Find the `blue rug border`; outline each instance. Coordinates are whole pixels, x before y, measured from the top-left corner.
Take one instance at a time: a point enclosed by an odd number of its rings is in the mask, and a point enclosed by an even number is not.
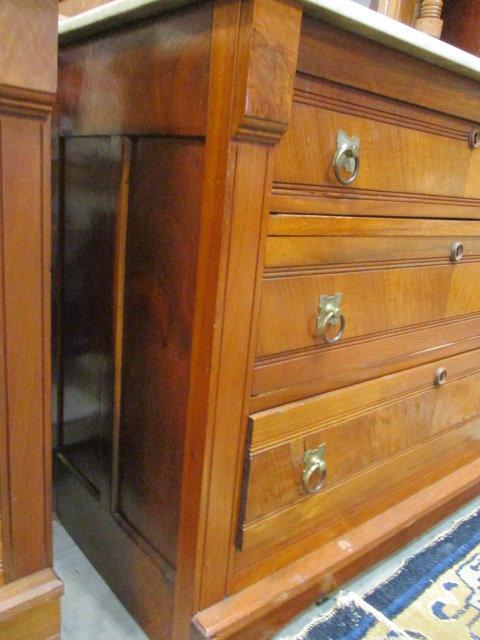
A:
[[[404,610],[445,571],[464,557],[476,546],[480,543],[480,508],[477,508],[471,515],[462,520],[405,562],[396,573],[382,582],[364,596],[366,602],[389,618],[394,618]],[[311,628],[305,637],[306,640],[359,640],[376,622],[373,616],[365,612],[353,629],[351,628],[352,612],[349,607],[336,609],[333,615]],[[322,632],[321,636],[316,634]]]

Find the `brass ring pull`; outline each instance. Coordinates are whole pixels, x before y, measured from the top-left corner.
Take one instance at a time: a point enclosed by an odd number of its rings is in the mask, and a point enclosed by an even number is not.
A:
[[[358,137],[349,137],[345,132],[340,130],[337,135],[337,147],[333,159],[333,165],[336,178],[342,185],[349,185],[355,180],[358,175],[360,167],[359,146],[360,142]],[[346,178],[342,173],[342,169],[352,174],[350,177]]]
[[[342,337],[345,329],[345,324],[346,324],[344,315],[339,311],[330,310],[325,316],[321,324],[320,329],[320,333],[324,341],[330,344],[334,344],[338,342]],[[335,322],[339,320],[340,322],[340,328],[336,335],[332,337],[329,337],[326,332],[326,327],[337,323]]]
[[[302,477],[304,487],[307,492],[312,494],[319,492],[325,483],[327,471],[327,466],[324,459],[325,445],[323,444],[316,449],[305,452],[304,457],[304,469]],[[319,474],[319,477],[316,483],[312,485],[312,479]]]

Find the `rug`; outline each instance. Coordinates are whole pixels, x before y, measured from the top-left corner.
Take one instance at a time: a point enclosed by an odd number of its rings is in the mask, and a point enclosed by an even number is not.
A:
[[[288,639],[295,640],[392,640],[396,639],[417,640],[480,640],[480,509],[457,524],[402,564],[395,574],[361,597],[353,593],[340,593],[335,607],[331,612],[313,619],[299,634]]]

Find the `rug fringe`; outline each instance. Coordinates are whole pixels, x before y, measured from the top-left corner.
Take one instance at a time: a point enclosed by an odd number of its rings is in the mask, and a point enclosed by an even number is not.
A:
[[[405,630],[369,604],[362,598],[353,592],[340,592],[337,598],[337,606],[347,606],[354,605],[363,610],[368,614],[372,615],[377,621],[383,624],[391,631],[393,631],[399,635],[399,637],[405,640],[415,640]]]

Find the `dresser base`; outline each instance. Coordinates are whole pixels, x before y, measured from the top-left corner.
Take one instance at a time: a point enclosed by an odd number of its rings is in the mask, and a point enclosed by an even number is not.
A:
[[[349,532],[349,534],[329,543],[278,571],[218,603],[198,613],[193,620],[191,637],[196,640],[203,638],[220,640],[225,638],[243,640],[267,640],[282,625],[286,623],[300,611],[315,601],[331,592],[360,572],[368,568],[418,536],[465,503],[480,495],[480,460],[475,460]]]

